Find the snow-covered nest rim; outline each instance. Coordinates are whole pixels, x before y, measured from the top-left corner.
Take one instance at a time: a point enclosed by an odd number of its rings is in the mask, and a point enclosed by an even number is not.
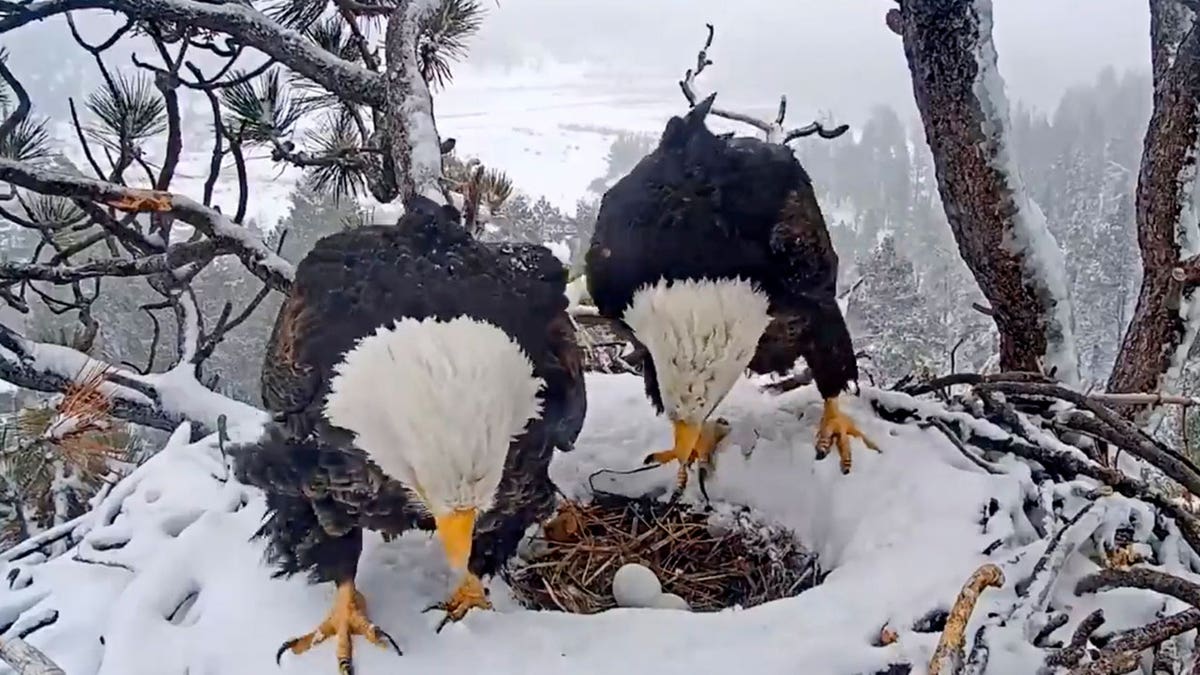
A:
[[[732,607],[745,608],[796,595],[817,585],[824,577],[815,554],[805,549],[791,530],[764,521],[745,506],[711,504],[702,508],[692,504],[597,492],[587,504],[563,500],[556,514],[503,573],[517,600],[528,608],[586,614],[601,612],[618,606],[612,592],[615,573],[625,564],[637,563],[648,567],[662,583],[662,592],[680,596],[693,611],[717,611]]]

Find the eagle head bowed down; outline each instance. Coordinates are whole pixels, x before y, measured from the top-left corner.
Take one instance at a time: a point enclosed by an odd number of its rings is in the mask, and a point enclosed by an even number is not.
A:
[[[237,477],[265,491],[269,516],[257,534],[269,540],[268,556],[282,576],[306,570],[313,581],[337,583],[333,609],[314,631],[284,643],[279,652],[301,653],[329,638],[335,638],[340,671],[351,672],[351,636],[359,635],[380,646],[395,642],[367,618],[364,599],[354,586],[364,527],[392,537],[414,528],[437,531],[455,582],[448,599],[436,606],[447,611],[445,621],[461,619],[472,607],[490,608],[480,577],[493,574],[514,554],[526,527],[552,514],[556,494],[546,472],[554,449],[571,450],[587,409],[581,358],[567,310],[565,269],[544,246],[478,243],[461,227],[457,210],[419,199],[397,225],[362,227],[326,237],[301,261],[272,333],[263,370],[263,398],[276,418],[256,444],[235,450]]]
[[[658,411],[666,414],[674,426],[674,448],[647,456],[647,463],[679,461],[679,488],[687,482],[687,467],[697,460],[707,463],[724,430],[723,422],[707,420],[747,368],[759,374],[787,372],[804,356],[825,402],[817,443],[818,456],[824,457],[836,442],[843,472],[851,470],[850,437],[857,437],[876,448],[837,407],[837,396],[859,376],[850,337],[835,297],[838,262],[809,178],[788,147],[752,138],[715,136],[704,123],[713,102],[712,95],[683,116],[670,119],[657,147],[605,194],[585,262],[589,292],[602,316],[618,321],[650,355],[643,364],[647,395]]]

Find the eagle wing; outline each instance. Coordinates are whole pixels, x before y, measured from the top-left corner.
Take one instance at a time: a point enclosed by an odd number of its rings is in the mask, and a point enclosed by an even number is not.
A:
[[[294,286],[282,304],[269,339],[261,373],[261,393],[264,405],[271,411],[286,416],[305,410],[311,405],[318,391],[320,377],[315,367],[299,359],[298,343],[310,329],[311,320],[302,290]]]
[[[857,364],[849,331],[836,300],[838,260],[812,187],[806,176],[788,197],[770,234],[770,251],[773,273],[770,278],[774,317],[761,340],[749,368],[758,373],[784,372],[791,369],[798,357],[804,357],[824,398],[831,398],[844,390],[849,382],[858,379]]]
[[[551,446],[569,452],[580,432],[586,412],[586,393],[582,352],[576,337],[575,325],[569,315],[566,294],[566,269],[550,250],[540,245],[516,243],[490,244],[508,263],[503,285],[519,296],[523,305],[520,319],[504,323],[508,316],[496,317],[496,322],[516,337],[533,361],[536,375],[545,381],[542,416]]]

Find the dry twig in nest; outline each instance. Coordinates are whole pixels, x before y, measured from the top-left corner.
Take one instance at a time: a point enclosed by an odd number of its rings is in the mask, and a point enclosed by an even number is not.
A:
[[[639,563],[651,569],[661,580],[664,593],[674,593],[687,601],[693,611],[714,611],[734,606],[749,607],[776,599],[794,596],[818,583],[821,575],[814,555],[802,549],[790,531],[749,521],[748,514],[740,513],[728,526],[683,504],[598,494],[590,504],[565,503],[534,545],[542,549],[508,567],[504,574],[516,597],[527,607],[585,614],[597,613],[617,606],[611,592],[614,573],[625,563]]]
[[[945,629],[942,634],[929,666],[929,675],[958,672],[964,659],[964,651],[965,631],[979,596],[985,588],[1003,586],[1004,577],[999,567],[990,563],[984,565],[975,571],[963,587],[950,611]]]

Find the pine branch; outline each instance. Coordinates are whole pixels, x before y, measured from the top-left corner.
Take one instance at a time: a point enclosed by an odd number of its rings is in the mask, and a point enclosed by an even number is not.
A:
[[[252,273],[271,284],[273,288],[283,291],[290,286],[293,270],[290,264],[271,251],[257,234],[234,222],[219,212],[180,195],[129,188],[0,158],[0,181],[12,183],[20,187],[44,194],[83,199],[132,211],[171,212],[178,218],[224,246],[229,246]]]
[[[112,399],[112,417],[166,431],[173,431],[184,421],[193,422],[193,439],[215,432],[218,417],[243,418],[262,416],[261,411],[203,388],[197,381],[186,383],[175,373],[163,386],[171,388],[169,396],[163,396],[158,375],[143,375],[99,361],[72,348],[30,340],[0,323],[0,379],[22,388],[51,393],[65,392],[81,374],[103,369],[107,383],[104,393]]]
[[[380,76],[362,67],[345,61],[321,49],[297,31],[287,28],[250,6],[232,2],[216,4],[193,0],[39,0],[24,4],[5,2],[0,5],[0,13],[7,13],[7,17],[0,18],[0,34],[6,33],[29,23],[75,10],[92,9],[112,10],[140,20],[155,20],[180,23],[229,35],[238,43],[262,52],[322,86],[343,99],[357,103],[382,106],[386,104],[387,92]]]

